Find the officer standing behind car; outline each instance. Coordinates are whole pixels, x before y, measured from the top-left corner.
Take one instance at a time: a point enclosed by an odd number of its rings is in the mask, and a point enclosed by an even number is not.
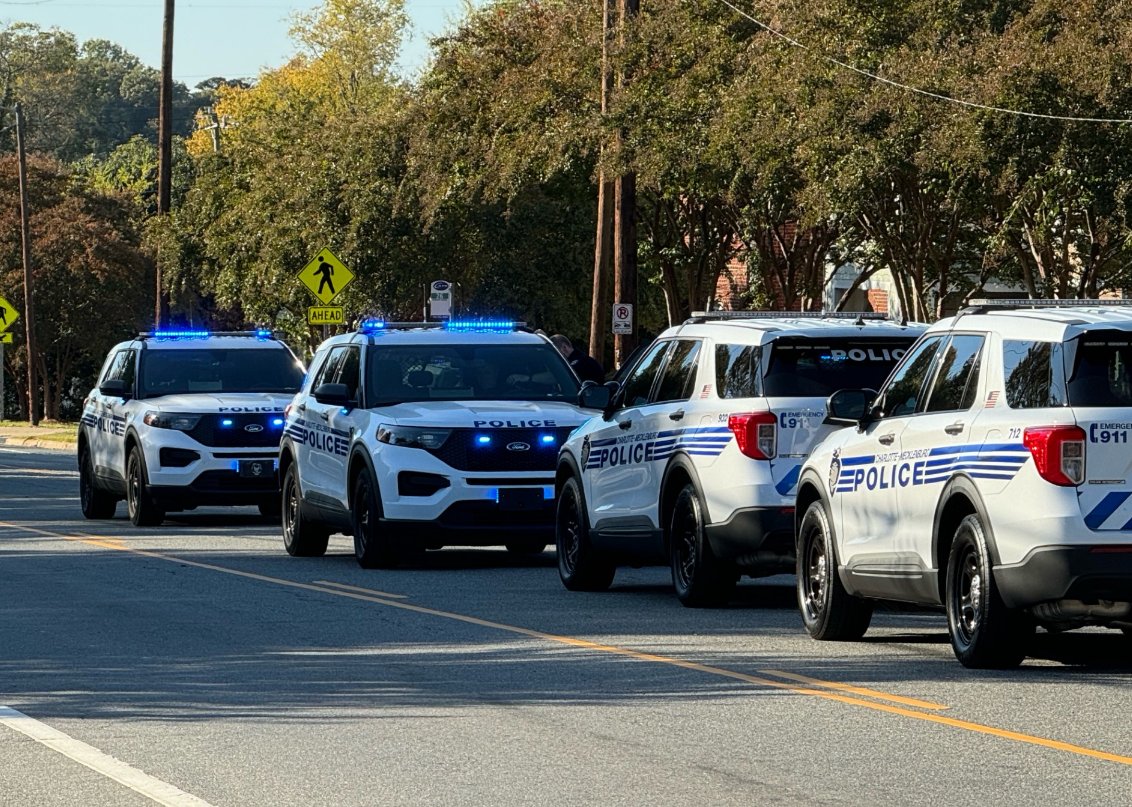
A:
[[[580,350],[575,348],[567,337],[561,334],[556,334],[548,338],[566,359],[571,367],[582,381],[590,380],[601,385],[605,379],[605,372],[599,362]]]

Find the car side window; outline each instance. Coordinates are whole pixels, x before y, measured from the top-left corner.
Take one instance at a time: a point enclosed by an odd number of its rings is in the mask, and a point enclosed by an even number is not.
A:
[[[332,383],[333,380],[341,364],[345,357],[346,351],[345,347],[340,346],[332,349],[329,355],[317,373],[311,388],[313,390],[326,383]]]
[[[955,411],[970,408],[973,404],[978,378],[978,368],[985,338],[980,335],[961,334],[953,337],[941,355],[940,365],[923,411],[930,412]]]
[[[348,347],[345,351],[343,357],[339,363],[339,369],[337,377],[337,383],[343,384],[347,387],[349,400],[358,401],[358,390],[360,375],[360,350],[356,347]]]
[[[717,395],[722,399],[755,397],[760,394],[759,385],[761,358],[760,346],[735,344],[718,344],[715,349],[716,371],[716,385]]]
[[[933,336],[924,340],[908,353],[894,371],[882,395],[882,417],[888,417],[907,415],[915,412],[921,399],[924,384],[943,339],[943,336]]]
[[[136,351],[128,348],[117,352],[114,358],[110,364],[104,377],[100,383],[113,380],[123,381],[127,386],[127,391],[132,391],[134,387],[136,378]]]
[[[1061,391],[1063,387],[1055,382],[1057,345],[1051,342],[1018,340],[1003,340],[1003,370],[1007,405],[1012,409],[1031,409],[1065,405],[1065,396]]]
[[[669,341],[660,341],[653,345],[626,379],[620,393],[619,402],[620,407],[630,407],[643,405],[648,402],[653,384],[661,367],[665,355],[673,343]]]
[[[668,356],[668,360],[661,375],[656,395],[652,401],[656,403],[687,400],[691,395],[701,344],[699,340],[679,340]]]

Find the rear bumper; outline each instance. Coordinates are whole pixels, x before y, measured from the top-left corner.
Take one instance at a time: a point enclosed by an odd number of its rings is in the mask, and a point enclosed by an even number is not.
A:
[[[1101,601],[1132,602],[1132,544],[1062,547],[1041,547],[1033,550],[1019,563],[996,567],[994,571],[996,583],[1005,604],[1013,608],[1029,607],[1040,603],[1066,599],[1094,602]]]
[[[793,571],[795,551],[794,534],[794,507],[771,507],[767,508],[745,508],[737,511],[725,522],[705,526],[705,533],[713,553],[717,558],[733,562],[742,567],[763,572]]]

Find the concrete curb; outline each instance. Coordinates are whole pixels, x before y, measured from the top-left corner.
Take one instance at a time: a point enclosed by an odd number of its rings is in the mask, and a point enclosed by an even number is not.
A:
[[[32,437],[10,437],[0,435],[0,445],[5,446],[36,448],[59,451],[74,452],[77,450],[77,442],[67,442],[47,441]]]

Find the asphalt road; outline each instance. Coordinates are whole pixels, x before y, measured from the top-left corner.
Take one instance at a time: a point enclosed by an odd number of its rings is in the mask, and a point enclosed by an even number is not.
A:
[[[1105,631],[1038,636],[1036,658],[1010,673],[971,673],[954,662],[941,615],[882,612],[861,644],[814,643],[802,633],[789,577],[744,582],[732,608],[710,611],[685,610],[675,601],[664,569],[624,570],[608,594],[576,594],[560,587],[552,553],[521,561],[500,550],[442,549],[412,568],[374,573],[357,567],[348,538],[336,536],[325,559],[290,559],[276,527],[247,509],[198,511],[151,530],[136,530],[124,519],[86,523],[79,514],[74,460],[68,453],[0,448],[0,803],[7,805],[571,805],[1120,805],[1132,802],[1132,643]]]

